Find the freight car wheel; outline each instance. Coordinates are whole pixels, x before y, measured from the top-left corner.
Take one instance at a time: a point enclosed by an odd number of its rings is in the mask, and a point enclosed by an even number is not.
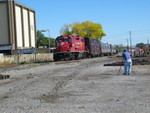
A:
[[[91,53],[89,56],[88,54],[88,58],[92,58],[92,57]]]
[[[75,55],[75,60],[78,60],[78,55]]]
[[[88,56],[84,53],[83,56],[84,59]]]
[[[58,58],[56,57],[54,57],[54,61],[58,61]]]
[[[67,61],[70,59],[67,57],[65,57],[64,60]]]
[[[61,59],[56,55],[53,56],[54,61],[59,61]]]
[[[71,60],[75,60],[75,56],[73,54]]]

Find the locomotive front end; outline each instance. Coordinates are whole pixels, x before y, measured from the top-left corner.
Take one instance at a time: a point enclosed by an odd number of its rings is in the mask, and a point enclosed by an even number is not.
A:
[[[60,60],[71,60],[75,59],[84,58],[86,57],[87,53],[85,45],[85,41],[83,37],[77,36],[67,35],[63,35],[65,36],[60,36],[56,38],[56,52],[54,54],[54,59],[55,61]]]
[[[70,59],[70,55],[69,55],[71,43],[71,38],[67,35],[63,36],[61,36],[57,37],[55,41],[56,41],[56,52],[54,54],[54,59],[55,61],[63,59],[64,60],[69,60]]]
[[[69,36],[59,36],[61,37],[57,37],[56,40],[56,51],[59,52],[68,52],[71,44],[71,40]]]

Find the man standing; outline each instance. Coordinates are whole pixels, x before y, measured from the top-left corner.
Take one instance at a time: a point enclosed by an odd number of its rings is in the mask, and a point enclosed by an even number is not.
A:
[[[131,74],[132,62],[131,58],[130,53],[125,50],[124,51],[122,55],[125,61],[124,64],[124,73],[122,74],[126,75],[130,75]]]

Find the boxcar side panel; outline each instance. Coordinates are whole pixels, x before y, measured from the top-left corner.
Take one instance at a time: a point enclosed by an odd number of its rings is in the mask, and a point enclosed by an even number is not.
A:
[[[100,50],[100,44],[99,40],[90,38],[85,38],[85,40],[86,46],[89,51],[90,54],[94,56],[95,55],[99,55],[101,51]]]
[[[106,43],[101,43],[101,49],[102,53],[111,53],[111,51],[110,44]]]

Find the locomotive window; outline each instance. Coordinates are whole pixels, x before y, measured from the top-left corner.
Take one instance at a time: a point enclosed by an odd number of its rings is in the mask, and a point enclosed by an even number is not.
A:
[[[69,39],[63,39],[63,41],[69,41]]]
[[[56,42],[63,42],[61,41],[63,40],[60,39],[56,40]]]
[[[55,41],[58,42],[62,42],[66,41],[70,42],[70,39],[59,39]]]

